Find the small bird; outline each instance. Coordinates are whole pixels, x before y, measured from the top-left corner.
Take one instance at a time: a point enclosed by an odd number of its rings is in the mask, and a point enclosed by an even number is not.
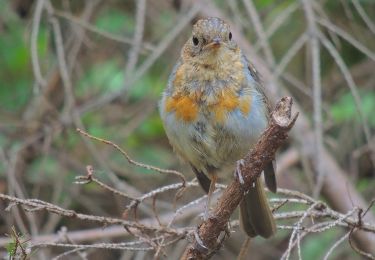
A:
[[[182,48],[181,55],[171,74],[166,88],[163,93],[159,106],[160,113],[167,136],[176,153],[185,161],[190,164],[201,186],[208,194],[206,213],[209,209],[210,199],[215,187],[218,177],[230,177],[236,168],[236,162],[245,156],[268,125],[270,111],[267,99],[263,92],[261,84],[257,73],[234,41],[229,25],[219,18],[212,17],[197,21],[193,27],[192,35]],[[277,231],[274,219],[267,201],[262,181],[258,178],[243,200],[240,205],[240,215],[241,225],[248,236],[253,237],[259,235],[265,238],[272,236]],[[276,182],[273,162],[264,169],[266,184],[271,191],[276,192]]]

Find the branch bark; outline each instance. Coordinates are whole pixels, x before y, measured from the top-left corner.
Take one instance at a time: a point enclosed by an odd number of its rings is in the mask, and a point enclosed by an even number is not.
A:
[[[245,192],[260,175],[267,162],[272,161],[276,151],[288,137],[288,132],[293,126],[297,118],[298,113],[291,117],[292,97],[284,97],[278,103],[272,114],[270,125],[263,133],[255,146],[246,156],[240,170],[245,184],[241,184],[237,178],[225,189],[210,217],[199,226],[197,233],[191,244],[189,244],[184,253],[182,259],[205,259],[209,258],[213,250],[219,248],[222,244],[217,244],[220,234],[227,229],[227,224],[232,214],[243,198]]]

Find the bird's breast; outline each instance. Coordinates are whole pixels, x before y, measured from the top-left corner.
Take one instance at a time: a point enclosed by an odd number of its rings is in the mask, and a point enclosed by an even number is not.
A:
[[[249,114],[251,105],[251,95],[240,95],[234,91],[229,86],[218,93],[204,93],[204,90],[190,93],[174,95],[166,98],[165,105],[165,111],[169,113],[174,113],[177,120],[180,120],[186,122],[193,122],[197,120],[200,114],[204,114],[208,120],[215,122],[219,124],[223,123],[229,113],[237,109],[241,112],[243,116],[247,116]]]
[[[204,113],[219,123],[223,121],[228,113],[238,108],[245,116],[250,112],[251,102],[251,97],[249,93],[246,95],[243,89],[248,87],[244,64],[241,60],[239,51],[235,56],[232,52],[225,52],[216,63],[205,63],[201,61],[201,63],[183,62],[178,65],[171,76],[170,83],[170,92],[165,101],[165,111],[175,113],[176,119],[187,122],[192,122],[196,121],[200,113]]]

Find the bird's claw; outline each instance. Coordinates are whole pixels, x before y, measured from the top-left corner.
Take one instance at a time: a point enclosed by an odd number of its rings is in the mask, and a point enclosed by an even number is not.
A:
[[[245,183],[245,182],[242,175],[241,171],[241,167],[245,166],[244,165],[244,161],[245,160],[241,159],[237,161],[237,164],[235,174],[237,176],[240,183],[240,184],[244,185]]]
[[[208,205],[206,205],[204,214],[203,215],[203,221],[206,221],[211,218],[214,218],[214,215],[209,212],[209,210]]]
[[[206,246],[204,244],[198,233],[198,231],[196,228],[193,233],[194,235],[194,237],[198,245],[204,250],[208,250],[209,248]]]

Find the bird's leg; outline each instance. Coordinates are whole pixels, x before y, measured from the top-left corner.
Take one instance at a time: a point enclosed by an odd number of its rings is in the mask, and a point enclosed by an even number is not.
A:
[[[207,202],[205,210],[204,219],[205,221],[208,220],[209,216],[209,212],[211,201],[212,195],[215,190],[215,186],[216,184],[217,178],[216,174],[212,174],[214,175],[211,175],[211,181],[209,189]]]

